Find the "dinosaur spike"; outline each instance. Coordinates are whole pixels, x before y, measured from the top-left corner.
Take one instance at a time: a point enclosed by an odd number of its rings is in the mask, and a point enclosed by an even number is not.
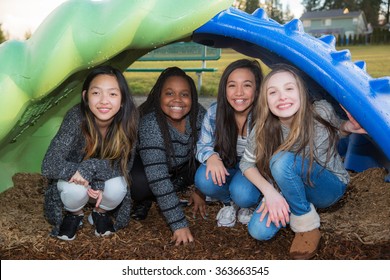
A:
[[[374,79],[368,82],[370,83],[371,88],[377,92],[383,92],[390,93],[390,77],[381,77],[383,78]]]
[[[336,43],[336,39],[334,35],[325,35],[319,38],[319,40],[320,40],[327,44],[333,46],[331,47],[335,47]]]
[[[287,31],[294,32],[294,31],[302,33],[304,32],[304,30],[302,22],[298,19],[294,19],[284,25]]]
[[[351,54],[349,50],[343,50],[339,51],[331,52],[331,55],[333,59],[337,61],[341,61],[350,60],[351,56]]]
[[[261,19],[267,20],[269,19],[267,14],[264,9],[259,8],[255,10],[252,14],[254,16]]]
[[[361,69],[365,71],[366,71],[366,62],[364,61],[356,61],[355,64],[357,66]]]

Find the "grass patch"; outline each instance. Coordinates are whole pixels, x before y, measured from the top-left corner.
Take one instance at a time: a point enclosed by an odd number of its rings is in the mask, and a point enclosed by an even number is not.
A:
[[[355,46],[340,48],[341,49],[349,49],[351,53],[352,57],[352,61],[357,61],[362,60],[366,62],[366,68],[367,72],[371,76],[375,78],[387,76],[390,76],[390,45],[375,45],[371,46]]]
[[[365,60],[368,74],[374,78],[386,76],[390,76],[390,45],[374,45],[372,46],[356,46],[340,47],[337,49],[349,49],[352,56],[352,61]],[[231,49],[223,49],[220,60],[207,62],[207,67],[217,68],[218,72],[207,72],[202,74],[202,86],[200,92],[201,96],[216,96],[219,82],[219,80],[225,67],[231,62],[241,58],[249,58]],[[157,79],[160,73],[148,73],[126,72],[125,76],[134,95],[147,95]],[[165,61],[163,62],[136,62],[132,65],[137,68],[164,68],[174,66],[182,68],[201,67],[201,61]],[[188,73],[194,79],[196,86],[198,83],[198,76],[194,73]],[[265,74],[270,70],[267,66],[260,61]]]

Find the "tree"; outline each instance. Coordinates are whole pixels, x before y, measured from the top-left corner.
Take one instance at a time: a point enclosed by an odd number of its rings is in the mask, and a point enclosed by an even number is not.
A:
[[[259,0],[248,0],[246,1],[245,12],[247,12],[249,14],[253,13],[258,7],[259,9]]]
[[[363,11],[365,15],[367,22],[372,24],[373,26],[377,26],[381,7],[382,0],[361,0],[360,2],[359,9]]]
[[[359,9],[359,2],[362,0],[325,0],[322,6],[322,10],[337,9],[343,9],[348,8],[349,11],[355,11]]]
[[[320,9],[320,5],[322,1],[320,0],[303,0],[302,3],[302,4],[305,8],[306,11],[309,12],[315,11]]]
[[[246,0],[235,0],[233,4],[232,5],[232,6],[241,10],[245,10]]]
[[[2,25],[0,22],[0,44],[7,40],[7,38],[4,32],[3,33]]]
[[[235,0],[233,4],[233,6],[242,10],[250,14],[254,12],[259,7],[264,9],[267,14],[269,18],[271,18],[280,23],[284,23],[292,19],[292,17],[291,13],[290,13],[285,16],[282,10],[282,5],[279,0]]]
[[[382,4],[380,14],[384,16],[385,17],[385,21],[386,23],[390,23],[390,0],[382,0]]]
[[[280,2],[280,0],[266,0],[261,2],[265,2],[260,4],[260,7],[264,9],[269,17],[280,23],[284,23],[284,17],[282,9],[282,5]]]

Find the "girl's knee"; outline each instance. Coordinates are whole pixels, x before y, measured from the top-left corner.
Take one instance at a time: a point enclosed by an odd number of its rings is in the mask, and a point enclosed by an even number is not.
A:
[[[279,178],[285,176],[286,172],[291,169],[294,165],[295,160],[295,156],[293,153],[287,152],[280,152],[272,156],[272,157],[270,161],[270,168],[272,175],[277,182],[277,178]]]
[[[257,187],[246,178],[242,173],[238,171],[233,177],[232,181],[229,185],[229,190],[232,200],[239,206],[243,208],[247,208],[258,204],[261,194]]]
[[[261,241],[266,241],[272,239],[276,233],[276,232],[271,231],[266,229],[265,230],[262,228],[258,228],[248,227],[248,231],[251,236],[255,239]]]
[[[111,210],[117,207],[122,201],[126,195],[127,191],[127,184],[124,178],[125,177],[117,177],[109,180],[105,182],[105,186],[103,194],[103,198],[101,204],[101,208],[105,209],[106,210]]]
[[[230,194],[231,198],[239,207],[243,208],[247,208],[251,207],[255,205],[259,202],[260,198],[260,192],[256,193],[252,192],[241,192],[234,189],[230,189]]]
[[[200,190],[203,194],[208,195],[212,194],[212,190],[215,186],[214,182],[212,180],[210,176],[208,180],[206,177],[206,172],[205,174],[206,169],[205,166],[201,165],[203,166],[199,167],[195,175],[194,182],[196,188]]]
[[[60,180],[57,184],[57,188],[60,194],[60,197],[65,209],[68,211],[72,212],[76,212],[80,210],[85,206],[88,201],[89,198],[87,192],[87,188],[83,186],[74,184],[75,183],[69,183],[65,181]]]
[[[264,220],[260,222],[260,214],[258,213],[254,213],[248,225],[248,231],[251,236],[255,239],[260,241],[264,241],[269,240],[275,236],[275,235],[279,230],[273,223],[268,227],[267,228],[266,223],[268,216],[268,214],[264,219]]]

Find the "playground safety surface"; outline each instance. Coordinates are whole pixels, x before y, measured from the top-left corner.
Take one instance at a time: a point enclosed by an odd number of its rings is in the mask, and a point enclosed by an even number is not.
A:
[[[205,220],[198,217],[194,219],[190,208],[186,206],[185,210],[195,242],[186,246],[175,246],[170,243],[171,231],[154,203],[146,220],[140,222],[132,220],[128,227],[106,238],[95,237],[94,230],[85,219],[83,228],[79,230],[75,241],[65,242],[49,236],[51,227],[43,216],[43,195],[46,182],[40,174],[17,173],[13,178],[14,187],[0,194],[0,259],[18,259],[39,260],[46,259],[69,260],[73,259],[116,260],[135,259],[188,260],[224,260],[289,259],[288,251],[294,235],[289,228],[281,230],[275,238],[266,242],[259,242],[250,237],[245,226],[238,223],[232,228],[220,228],[216,226],[215,217],[221,206],[218,202],[208,205],[209,218]],[[340,260],[373,259],[390,259],[390,183],[384,183],[385,169],[373,168],[360,173],[351,173],[351,182],[343,199],[330,208],[320,211],[322,237],[319,250],[314,259]],[[184,193],[183,198],[188,197],[188,193]],[[91,209],[86,210],[86,216]]]

